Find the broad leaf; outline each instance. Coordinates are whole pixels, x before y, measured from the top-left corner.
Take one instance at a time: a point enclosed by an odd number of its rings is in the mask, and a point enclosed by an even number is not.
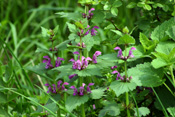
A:
[[[124,93],[127,92],[131,91],[135,89],[137,85],[134,81],[133,83],[131,79],[131,82],[124,82],[119,80],[115,80],[117,81],[112,82],[110,86],[111,89],[114,90],[115,94],[118,96],[119,96]]]
[[[111,103],[113,104],[110,104],[104,107],[99,113],[98,117],[102,117],[106,115],[115,116],[119,115],[120,114],[120,110],[119,106],[115,103]]]
[[[132,78],[133,82],[134,82],[139,86],[152,87],[156,87],[160,85],[165,81],[162,80],[163,74],[163,70],[162,68],[158,69],[153,68],[150,63],[143,63],[145,64],[140,64],[135,67],[128,69],[128,75],[131,76],[132,76]]]
[[[139,117],[148,115],[150,112],[148,108],[146,107],[139,107],[138,109],[139,113]],[[138,116],[137,113],[136,107],[135,109],[134,107],[135,114],[133,115]]]
[[[167,35],[175,41],[175,26],[173,26],[167,30],[166,33]]]
[[[82,96],[69,96],[66,100],[65,105],[66,103],[66,109],[71,112],[72,110],[76,108],[76,107],[81,105],[82,104],[83,104],[88,101],[89,97],[86,95]]]
[[[104,16],[105,18],[104,12],[98,10],[94,10],[96,11],[93,11],[94,15],[92,19],[92,21],[95,25],[96,24],[100,23],[104,21]]]
[[[124,45],[127,44],[135,44],[135,39],[131,36],[127,34],[125,34],[125,35],[120,38],[119,37],[118,43],[119,45],[124,44]]]
[[[0,117],[9,117],[8,111],[7,113],[1,106],[0,109]]]
[[[75,33],[77,32],[76,27],[75,25],[67,22],[68,27],[70,32]]]
[[[169,19],[171,20],[166,21],[160,25],[155,28],[151,35],[151,39],[154,40],[160,41],[165,39],[167,35],[166,34],[165,32],[170,28],[171,28],[171,26],[175,25],[175,19],[173,18]]]
[[[89,52],[94,44],[94,40],[90,33],[89,34],[83,37],[82,40],[85,44],[86,46],[86,48]]]
[[[99,99],[103,96],[105,88],[101,88],[97,89],[91,90],[93,92],[90,94],[92,99]]]
[[[175,116],[175,107],[170,107],[166,109],[168,110],[168,111],[171,115],[173,117]]]

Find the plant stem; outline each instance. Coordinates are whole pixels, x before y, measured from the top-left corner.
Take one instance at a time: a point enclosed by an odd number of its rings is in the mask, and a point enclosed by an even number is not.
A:
[[[173,72],[173,65],[170,66],[170,70],[171,76],[174,84],[175,86],[175,80]]]
[[[126,93],[126,101],[127,113],[127,117],[130,117],[130,112],[128,107],[129,105],[129,96],[127,91]],[[124,79],[127,83],[127,60],[125,60],[125,79]],[[125,58],[127,55],[127,45],[125,45]]]
[[[57,117],[61,117],[60,108],[57,110]]]

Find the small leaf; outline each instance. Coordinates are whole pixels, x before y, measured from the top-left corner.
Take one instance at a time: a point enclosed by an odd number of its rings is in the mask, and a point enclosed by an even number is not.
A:
[[[82,17],[81,13],[69,13],[61,12],[57,12],[59,13],[55,13],[57,14],[64,18],[65,18],[76,21],[79,20],[83,19],[82,18]]]
[[[152,9],[150,5],[146,4],[144,5],[146,6],[144,6],[146,10],[150,11]]]
[[[77,32],[76,27],[75,25],[67,22],[68,27],[70,32],[76,33]]]
[[[112,7],[120,7],[122,4],[122,2],[118,0],[114,1],[114,3],[112,5]]]
[[[118,9],[116,7],[112,7],[111,10],[112,15],[117,16],[118,14]]]
[[[102,109],[99,113],[98,117],[102,117],[106,115],[116,116],[120,114],[120,109],[116,103],[111,103],[113,104],[109,104]]]
[[[175,107],[170,107],[166,109],[168,110],[168,111],[171,115],[173,117],[175,116]]]
[[[134,2],[130,2],[127,6],[127,8],[134,8],[138,5]]]
[[[88,101],[89,97],[86,95],[82,96],[69,96],[66,100],[65,105],[66,103],[66,109],[71,112],[72,110],[76,108],[76,107],[81,105],[82,104],[83,104]]]
[[[105,88],[98,88],[100,89],[96,89],[92,90],[92,93],[90,94],[92,99],[99,99],[103,96]]]
[[[118,43],[119,45],[124,44],[135,44],[135,39],[131,36],[127,34],[123,36],[120,38],[119,37]]]
[[[150,112],[148,108],[146,107],[140,107],[138,108],[139,114],[139,116],[145,116],[149,114]],[[135,114],[133,115],[137,116],[137,113],[136,108],[134,108]]]
[[[43,27],[41,27],[42,31],[42,36],[45,37],[49,37],[50,35],[48,33],[49,30]]]
[[[124,82],[119,80],[115,80],[117,81],[112,82],[110,86],[111,89],[114,90],[115,94],[118,96],[119,96],[124,93],[127,92],[134,90],[136,87],[137,86],[135,82]]]

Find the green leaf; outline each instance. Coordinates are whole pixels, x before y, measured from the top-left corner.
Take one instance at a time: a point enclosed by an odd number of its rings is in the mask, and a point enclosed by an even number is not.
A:
[[[90,51],[92,47],[94,44],[94,40],[90,33],[89,34],[83,37],[82,40],[85,44],[86,46],[87,51]]]
[[[111,89],[114,90],[115,94],[118,96],[119,96],[124,93],[127,92],[134,90],[136,87],[137,86],[135,82],[132,82],[132,79],[131,82],[124,82],[119,80],[115,80],[117,81],[112,82],[110,86]]]
[[[114,3],[112,5],[112,7],[120,7],[122,4],[122,2],[118,0],[114,1]]]
[[[175,26],[173,26],[167,30],[166,33],[167,35],[175,41]]]
[[[118,9],[116,7],[112,7],[111,10],[112,15],[117,16],[118,14]]]
[[[9,117],[8,113],[1,107],[0,108],[0,117]]]
[[[58,109],[57,105],[55,105],[57,104],[53,102],[48,104],[47,104],[43,107],[45,107],[50,110],[52,110],[52,112],[56,113],[56,112]],[[49,111],[48,113],[50,113]],[[46,111],[46,110],[45,109],[45,111]]]
[[[7,98],[5,94],[0,92],[0,104],[5,104],[7,102]]]
[[[110,30],[120,36],[123,36],[123,33],[117,30]]]
[[[45,37],[50,37],[49,33],[48,35],[49,30],[43,27],[41,27],[42,31],[42,36]]]
[[[138,108],[139,114],[139,116],[145,116],[149,114],[150,112],[148,108],[146,107],[140,107]],[[135,114],[133,115],[137,116],[137,112],[136,108],[134,108]]]
[[[90,94],[92,99],[99,99],[103,96],[105,88],[101,88],[97,89],[91,90],[93,92]]]
[[[109,54],[106,54],[98,57],[98,59],[100,59],[110,61],[117,62],[119,60],[117,56],[117,53],[113,53]]]
[[[128,76],[132,76],[132,80],[130,80],[134,82],[139,86],[152,87],[156,87],[162,85],[164,81],[163,82],[162,78],[164,74],[163,75],[163,70],[162,68],[158,69],[154,69],[151,65],[151,63],[143,63],[145,64],[140,64],[135,67],[128,69]]]
[[[124,44],[135,44],[135,39],[131,36],[127,34],[123,36],[120,38],[119,37],[118,43],[119,45]]]
[[[99,113],[98,117],[102,117],[106,115],[116,116],[120,114],[120,109],[116,103],[111,103],[113,104],[109,104],[102,109]]]
[[[92,21],[94,24],[102,23],[104,20],[104,16],[105,18],[104,12],[99,10],[95,10],[94,12],[93,10],[94,15]]]
[[[143,33],[140,33],[140,38],[139,38],[142,45],[145,49],[150,50],[154,48],[155,48],[156,44],[156,42],[148,39]]]
[[[146,4],[144,6],[146,10],[150,11],[152,9],[150,5]]]
[[[55,13],[57,14],[64,18],[65,18],[76,21],[79,20],[83,19],[82,18],[82,17],[81,13],[69,13],[61,12],[57,12],[59,13]]]
[[[166,109],[168,110],[168,111],[171,115],[173,117],[175,116],[175,107],[170,107]]]
[[[175,25],[175,21],[174,18],[172,18],[169,20],[164,22],[160,25],[155,28],[151,35],[151,39],[154,40],[160,41],[166,38],[167,35],[166,32],[168,29]]]
[[[62,42],[54,47],[58,48],[59,50],[63,50],[66,49],[66,45],[72,40],[64,40],[66,41]]]
[[[75,25],[67,22],[68,27],[70,32],[75,33],[77,32],[76,27]]]
[[[134,8],[138,5],[134,2],[130,2],[127,6],[127,8]]]
[[[72,110],[76,108],[76,107],[81,105],[82,104],[83,104],[88,101],[89,97],[86,95],[82,96],[70,96],[66,99],[65,106],[66,104],[66,109],[71,112]]]

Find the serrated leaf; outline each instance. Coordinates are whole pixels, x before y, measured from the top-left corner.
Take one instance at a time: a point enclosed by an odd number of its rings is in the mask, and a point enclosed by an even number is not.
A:
[[[5,94],[0,92],[0,104],[3,104],[7,102],[7,98]]]
[[[111,10],[112,15],[117,16],[118,14],[118,9],[116,7],[112,7]]]
[[[99,10],[95,10],[94,12],[93,10],[94,15],[92,21],[95,25],[96,24],[100,23],[104,21],[104,16],[105,18],[104,12],[103,12]]]
[[[88,101],[89,97],[86,95],[82,96],[69,96],[66,100],[65,105],[66,103],[66,109],[71,112],[72,110],[76,108],[76,107],[81,105],[82,104],[83,104]]]
[[[98,117],[102,117],[106,115],[116,116],[120,114],[120,109],[116,103],[111,103],[113,104],[109,104],[102,109],[99,113]]]
[[[45,37],[49,37],[50,35],[48,33],[49,30],[43,27],[41,27],[42,32],[42,36]]]
[[[152,49],[156,46],[156,42],[154,41],[149,40],[146,36],[147,35],[145,35],[142,33],[141,32],[139,37],[141,38],[139,38],[141,43],[144,48],[148,50]]]
[[[173,117],[175,116],[175,107],[170,107],[166,109],[168,110],[168,111],[171,115]]]
[[[81,20],[82,18],[82,17],[81,13],[69,13],[61,12],[57,12],[59,13],[55,13],[61,16],[62,17],[72,20],[77,21],[77,20]]]
[[[52,112],[56,113],[56,112],[58,109],[57,105],[55,105],[57,104],[53,102],[48,104],[47,104],[44,106],[50,110],[52,110]],[[48,113],[50,113],[49,111]]]
[[[162,68],[158,69],[154,69],[151,65],[151,63],[143,63],[145,64],[140,64],[135,67],[128,69],[128,75],[131,76],[132,76],[132,80],[130,80],[134,82],[139,86],[152,87],[156,87],[161,85],[164,81],[162,80],[163,74],[163,70]]]
[[[175,41],[175,26],[173,26],[167,30],[166,33],[167,35]]]
[[[86,46],[87,51],[90,51],[92,47],[94,44],[94,40],[90,33],[89,34],[83,37],[82,40],[85,44]]]
[[[138,109],[139,113],[139,117],[148,115],[150,112],[148,108],[146,107],[139,107]],[[137,116],[137,112],[136,108],[134,108],[135,114],[133,115]]]
[[[165,37],[166,39],[166,35],[167,36],[165,32],[170,28],[171,28],[171,26],[175,25],[175,19],[173,18],[172,18],[169,20],[164,22],[160,25],[155,28],[151,35],[151,39],[154,40],[160,41],[164,39]]]
[[[135,44],[135,39],[131,36],[127,34],[125,35],[120,38],[119,37],[118,43],[119,45],[124,44],[124,45],[127,44]]]
[[[75,25],[67,22],[68,27],[70,32],[75,33],[77,32],[76,27]]]
[[[135,89],[137,85],[135,82],[124,82],[119,80],[115,80],[117,81],[112,82],[110,86],[110,88],[114,91],[117,96],[119,96],[124,93],[127,92],[131,91]]]
[[[99,99],[103,96],[105,88],[101,88],[97,89],[91,90],[93,92],[90,94],[92,99]]]

